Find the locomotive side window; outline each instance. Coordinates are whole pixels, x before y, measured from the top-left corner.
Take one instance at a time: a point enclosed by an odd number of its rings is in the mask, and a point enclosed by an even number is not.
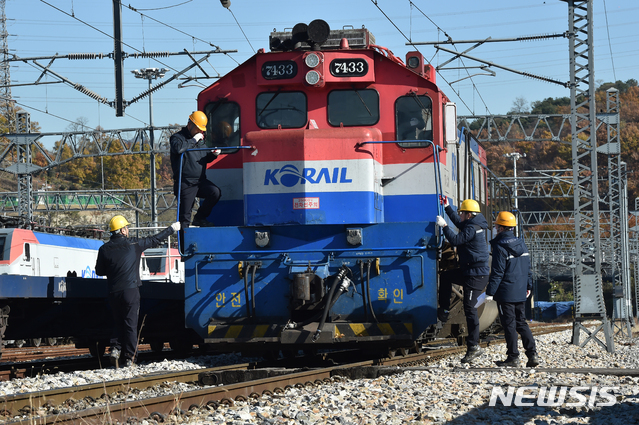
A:
[[[363,90],[336,90],[329,93],[328,98],[328,120],[331,125],[336,126],[353,126],[372,125],[378,122],[379,118],[379,95],[376,90],[368,89]]]
[[[27,261],[30,261],[31,257],[30,252],[30,245],[29,243],[25,243],[24,247],[24,251],[25,257],[23,258]]]
[[[5,260],[4,255],[5,245],[6,241],[6,237],[0,237],[0,261],[3,260]]]
[[[306,95],[301,92],[283,92],[279,91],[259,94],[256,99],[256,121],[259,127],[264,129],[283,128],[300,128],[305,126],[307,122],[307,104]]]
[[[206,135],[206,143],[208,147],[240,146],[240,109],[238,104],[234,102],[230,102],[225,100],[210,103],[203,109],[208,119]]]
[[[432,127],[432,101],[428,96],[412,94],[398,98],[395,105],[396,123],[396,132],[397,140],[428,140],[432,141],[433,134]],[[398,143],[403,147],[420,147],[427,146],[427,143]]]

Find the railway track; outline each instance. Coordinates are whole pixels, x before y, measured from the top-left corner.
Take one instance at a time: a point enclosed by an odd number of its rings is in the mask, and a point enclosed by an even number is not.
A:
[[[291,368],[271,363],[261,365],[250,363],[190,371],[156,374],[128,380],[107,382],[26,394],[8,395],[0,407],[0,414],[13,419],[6,423],[32,424],[36,415],[38,423],[44,424],[53,423],[110,423],[118,421],[123,423],[134,418],[148,418],[161,422],[170,414],[184,415],[191,409],[206,407],[215,408],[221,404],[232,405],[237,401],[280,393],[291,387],[311,387],[341,379],[374,378],[383,374],[400,373],[404,370],[427,370],[431,362],[465,351],[465,347],[426,347],[422,352],[380,359],[372,359],[350,363],[331,359],[329,353],[322,356],[324,363],[337,361],[341,364],[326,367],[306,368]],[[192,390],[139,400],[130,400],[129,397],[153,386],[168,386],[173,382],[189,384]],[[537,326],[534,330],[535,335],[569,330],[569,326]],[[65,406],[76,406],[79,401],[96,406],[65,413]],[[502,343],[504,341],[494,340],[482,342],[483,346]],[[548,372],[565,371],[561,369],[549,369]],[[597,373],[590,369],[581,373]],[[50,412],[45,416],[40,416],[44,412]],[[611,373],[603,370],[599,373]]]
[[[5,349],[5,355],[0,363],[0,381],[4,381],[53,373],[106,368],[111,368],[110,360],[106,354],[99,358],[89,357],[89,349],[77,349],[70,345],[66,346],[16,348]],[[139,358],[145,361],[160,360],[164,358],[183,358],[193,353],[193,351],[184,352],[170,351],[154,352],[148,344],[141,344],[139,348]],[[170,347],[166,343],[165,348]]]
[[[2,363],[21,362],[37,360],[56,357],[76,357],[89,354],[89,349],[78,349],[71,345],[59,345],[57,346],[23,347],[19,348],[4,348],[2,355]]]

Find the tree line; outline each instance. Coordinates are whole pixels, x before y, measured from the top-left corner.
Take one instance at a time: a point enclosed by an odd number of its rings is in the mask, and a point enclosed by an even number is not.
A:
[[[40,182],[59,190],[124,189],[141,189],[150,187],[150,156],[146,154],[98,157],[92,156],[76,159],[34,175],[36,188]],[[489,168],[498,176],[513,176],[512,160],[502,155],[514,151],[527,154],[518,161],[518,172],[536,169],[572,169],[572,149],[570,143],[570,126],[561,133],[561,139],[569,143],[549,141],[541,142],[492,143],[485,146]],[[625,82],[606,83],[600,84],[596,92],[596,106],[605,113],[606,90],[612,87],[619,89],[621,123],[619,136],[622,151],[621,158],[627,164],[628,176],[628,198],[630,202],[630,209],[634,209],[634,199],[639,196],[639,179],[634,178],[634,170],[639,170],[639,88],[636,80],[631,79]],[[509,114],[570,114],[570,97],[549,98],[529,103],[523,98],[515,99]],[[159,189],[171,189],[173,184],[169,155],[156,155],[156,184]],[[533,201],[544,205],[530,205],[541,210],[569,206],[573,201],[545,200]],[[8,191],[18,190],[14,178],[0,175],[0,189]],[[603,157],[599,160],[599,174],[602,179],[607,179],[607,163]],[[6,117],[0,114],[0,132],[5,133],[11,132]],[[67,131],[76,131],[81,128],[87,128],[86,119],[80,118],[77,123],[70,126]],[[33,162],[40,165],[46,164],[41,154],[34,150]],[[600,126],[598,136],[599,145],[606,140],[605,126]],[[70,149],[64,148],[61,159],[70,158]],[[523,125],[534,125],[534,120],[521,119]],[[31,122],[32,132],[40,130],[37,122]],[[112,143],[110,150],[113,154],[120,148]],[[550,136],[550,130],[541,128],[540,132]],[[9,142],[5,139],[0,139],[3,149]],[[98,154],[87,149],[85,155]],[[6,109],[12,105],[0,105]],[[54,146],[57,150],[61,141]],[[15,112],[20,107],[13,107]]]

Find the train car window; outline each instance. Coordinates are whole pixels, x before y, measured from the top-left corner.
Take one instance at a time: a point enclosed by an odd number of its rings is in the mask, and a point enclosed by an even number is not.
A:
[[[432,127],[432,101],[428,96],[412,94],[398,98],[395,105],[396,125],[396,136],[398,141],[407,140],[428,140],[432,141],[433,134]],[[409,148],[427,146],[430,144],[424,143],[399,143],[400,146]]]
[[[24,248],[25,259],[26,261],[30,261],[31,258],[30,253],[30,245],[29,243],[25,243]]]
[[[283,128],[300,128],[305,126],[307,122],[307,102],[306,95],[301,92],[283,92],[279,91],[275,92],[260,93],[256,99],[256,122],[259,127],[264,129]]]
[[[336,90],[329,93],[328,98],[328,120],[331,125],[336,126],[351,126],[372,125],[378,122],[379,118],[379,95],[377,91],[372,89],[366,89],[362,90]]]
[[[217,147],[240,146],[240,109],[237,103],[228,101],[224,99],[220,101],[210,103],[203,109],[208,119],[206,135],[205,141],[208,147]]]
[[[3,260],[5,260],[4,256],[4,252],[6,240],[6,237],[0,237],[0,261]]]
[[[150,273],[162,273],[166,270],[164,270],[165,262],[165,258],[163,257],[148,257],[146,260],[147,265]]]

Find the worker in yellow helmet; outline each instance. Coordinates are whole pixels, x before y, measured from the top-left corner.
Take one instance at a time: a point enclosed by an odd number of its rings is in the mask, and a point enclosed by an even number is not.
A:
[[[174,223],[159,233],[146,238],[129,238],[129,222],[121,215],[116,215],[109,221],[110,240],[99,248],[95,269],[97,275],[106,276],[109,290],[109,301],[113,315],[114,323],[114,331],[111,340],[110,358],[113,365],[118,367],[121,361],[123,365],[130,366],[134,365],[137,348],[138,317],[140,304],[140,297],[139,288],[142,284],[139,273],[141,256],[146,249],[157,247],[171,235],[180,229],[180,222]]]
[[[443,202],[448,217],[459,231],[456,233],[448,227],[445,219],[440,216],[436,216],[436,222],[443,230],[445,238],[452,246],[456,247],[459,260],[459,268],[445,271],[440,274],[439,302],[438,317],[440,321],[445,322],[448,318],[453,283],[463,286],[463,303],[468,332],[467,343],[467,352],[461,363],[470,363],[482,353],[479,344],[479,320],[476,307],[478,298],[483,292],[487,284],[490,271],[489,264],[489,250],[486,238],[488,226],[487,221],[481,213],[478,202],[472,199],[465,199],[457,212],[448,204],[448,199],[444,197]]]
[[[191,226],[191,215],[196,197],[200,199],[200,206],[193,219],[193,226],[206,227],[213,225],[207,219],[222,195],[220,188],[206,178],[207,164],[213,161],[221,153],[219,149],[213,150],[200,150],[206,148],[205,139],[208,121],[206,114],[200,111],[195,111],[189,116],[188,125],[170,137],[171,164],[173,173],[175,197],[179,195],[179,205],[178,218],[183,230]],[[180,167],[182,157],[182,172],[180,176]]]
[[[535,341],[526,320],[525,311],[525,303],[532,290],[532,276],[530,254],[523,240],[516,237],[513,231],[517,224],[515,215],[508,211],[501,211],[495,221],[496,237],[490,241],[492,248],[492,266],[488,286],[486,290],[487,298],[494,298],[498,306],[500,322],[504,330],[507,350],[507,358],[503,361],[497,361],[496,365],[504,367],[519,367],[518,333],[521,337],[522,343],[528,359],[526,367],[537,367],[540,363],[540,359],[537,353]]]

